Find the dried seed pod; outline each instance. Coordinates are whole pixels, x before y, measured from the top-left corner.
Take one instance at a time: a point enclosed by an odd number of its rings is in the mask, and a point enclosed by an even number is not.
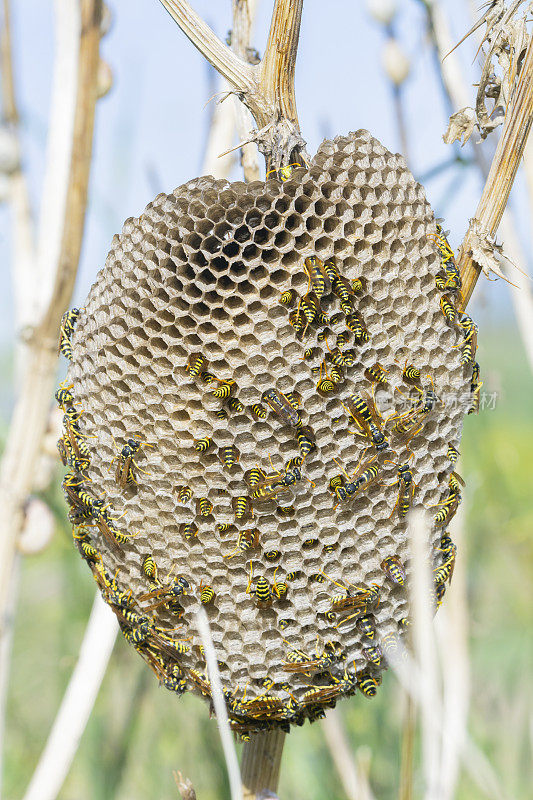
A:
[[[103,502],[97,510],[126,537],[118,549],[93,526],[90,535],[104,563],[87,560],[128,638],[164,683],[179,695],[186,686],[207,699],[210,694],[194,613],[203,600],[210,620],[230,717],[241,733],[318,718],[324,705],[358,690],[371,697],[387,659],[377,659],[374,648],[395,640],[409,615],[406,587],[390,579],[379,565],[394,553],[410,576],[406,518],[392,512],[399,494],[392,464],[408,462],[416,485],[416,503],[435,514],[451,513],[449,442],[459,444],[463,418],[471,404],[472,367],[460,365],[464,331],[444,318],[435,279],[441,268],[433,213],[401,156],[391,154],[365,130],[324,142],[307,169],[294,169],[284,182],[273,174],[266,183],[242,184],[200,177],[153,201],[139,218],[127,220],[90,292],[71,338],[72,360],[67,378],[90,452],[84,472],[70,478]],[[314,346],[326,356],[327,335],[357,343],[334,394],[320,394],[303,352]],[[116,485],[109,463],[128,430],[152,444],[149,474],[139,473],[134,493],[127,496]],[[304,293],[309,282],[304,259],[314,256],[322,261],[328,280],[311,326],[278,301],[285,291]],[[312,662],[321,658],[327,641],[339,644],[338,660],[329,667],[337,683],[315,684],[314,676],[282,672],[287,650],[284,636]],[[384,451],[349,412],[348,399],[370,393],[369,371],[378,364],[388,379],[376,389],[373,425],[388,443]],[[151,618],[143,599],[151,590],[138,553],[156,553],[159,575],[178,575],[192,588],[173,597],[170,587],[152,601]],[[381,601],[368,610],[346,600],[352,618],[331,607],[331,598],[339,593],[338,582],[346,594],[377,584]],[[224,560],[230,535],[236,542],[241,529],[257,531],[252,587],[244,551]],[[218,451],[195,452],[195,433],[241,455],[230,470],[221,464]],[[268,503],[251,503],[250,471],[265,475],[270,489]],[[442,530],[435,522],[428,534],[438,567],[445,566],[440,546]],[[405,363],[421,366],[421,384],[408,387],[401,374]],[[287,486],[285,465],[297,457],[302,478]],[[238,393],[245,412],[228,414],[221,406]],[[378,469],[378,478],[359,490],[358,477],[363,469]],[[71,495],[73,520],[87,512]],[[262,683],[267,676],[275,682],[266,699]],[[334,332],[320,328],[326,310]],[[342,295],[349,296],[354,312],[347,315]],[[362,291],[349,290],[360,279]]]

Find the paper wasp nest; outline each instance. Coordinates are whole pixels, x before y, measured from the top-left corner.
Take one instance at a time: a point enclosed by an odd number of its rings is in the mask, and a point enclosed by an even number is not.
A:
[[[435,285],[442,268],[433,213],[401,156],[391,154],[365,130],[324,142],[309,167],[294,169],[286,182],[275,176],[249,185],[201,177],[155,199],[138,219],[127,219],[79,315],[71,341],[73,358],[67,380],[75,401],[74,434],[90,451],[82,467],[74,462],[68,498],[78,544],[127,635],[168,688],[210,694],[194,613],[204,599],[232,721],[240,732],[319,717],[322,706],[356,690],[372,696],[396,636],[401,636],[409,613],[401,569],[409,573],[406,521],[399,506],[398,466],[406,463],[414,481],[406,493],[408,505],[451,511],[449,444],[458,447],[463,417],[471,404],[472,360],[463,365],[465,331],[441,309],[443,294]],[[316,256],[330,269],[322,287],[309,279],[304,260]],[[442,524],[430,532],[436,569],[446,561]],[[361,396],[372,411],[372,387],[377,386],[372,421],[366,425],[350,397]],[[375,479],[361,488],[361,473],[375,466]],[[120,455],[130,438],[134,444],[133,462]],[[133,537],[113,546],[114,531]],[[394,424],[411,420],[417,423],[402,433]],[[377,449],[376,429],[390,446]],[[411,382],[405,375],[406,366],[420,371]],[[373,382],[371,368],[383,382]]]

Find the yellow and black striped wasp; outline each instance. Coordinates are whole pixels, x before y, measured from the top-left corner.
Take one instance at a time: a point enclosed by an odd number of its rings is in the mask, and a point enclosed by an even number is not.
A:
[[[357,680],[357,688],[367,697],[372,697],[376,694],[379,683],[378,679],[372,675],[366,674],[362,674]]]
[[[480,367],[478,362],[474,362],[470,388],[473,399],[470,407],[468,410],[468,414],[476,413],[477,414],[479,410],[480,400],[480,394],[483,382],[480,378]]]
[[[135,434],[134,436],[128,439],[120,451],[119,455],[114,457],[111,464],[117,460],[117,465],[115,471],[115,481],[121,489],[125,489],[127,486],[137,482],[135,474],[135,469],[146,474],[150,474],[139,467],[134,458],[142,447],[152,447],[154,446],[141,439],[139,435]]]
[[[403,586],[406,579],[406,574],[404,565],[398,556],[396,555],[386,557],[381,563],[381,568],[392,582],[397,585]]]
[[[67,407],[74,407],[75,401],[74,397],[69,389],[73,388],[73,385],[65,386],[63,382],[59,387],[55,394],[55,398],[60,408],[66,413]]]
[[[354,311],[346,317],[346,326],[354,335],[355,342],[359,344],[369,341],[369,334],[365,325],[361,317],[357,312]]]
[[[267,607],[271,605],[273,598],[270,585],[267,579],[263,576],[258,577],[255,584],[255,588],[252,588],[253,576],[253,562],[250,560],[250,578],[246,590],[246,594],[254,595],[256,603],[259,607]]]
[[[392,432],[407,437],[407,443],[421,431],[427,418],[439,400],[433,388],[428,390],[423,391],[419,388],[420,398],[410,410],[399,414],[395,412],[385,420],[385,424],[393,423],[391,429]]]
[[[310,256],[304,259],[304,267],[308,277],[308,283],[307,292],[312,288],[316,296],[319,300],[326,292],[326,286],[327,278],[323,263],[317,256]]]
[[[72,360],[72,354],[71,339],[80,313],[80,309],[74,308],[67,311],[63,314],[60,325],[60,336],[59,341],[58,354],[65,356],[68,360]]]
[[[195,354],[191,354],[188,360],[186,367],[186,371],[188,371],[191,376],[195,378],[199,376],[200,372],[204,371],[207,366],[207,359],[200,353]]]
[[[251,514],[253,518],[253,512],[249,497],[246,495],[241,496],[237,496],[232,499],[232,505],[234,512],[235,520],[242,520],[246,518]]]
[[[377,409],[373,398],[363,394],[355,394],[350,397],[347,402],[347,406],[342,404],[358,427],[360,431],[351,432],[364,437],[372,443],[369,446],[374,446],[377,452],[381,452],[385,450],[389,447],[389,442],[384,432],[384,421],[381,415]]]
[[[341,659],[342,651],[339,645],[331,641],[327,641],[324,645],[323,651],[319,655],[318,644],[318,639],[315,658],[311,658],[302,651],[293,649],[288,652],[286,661],[282,663],[282,667],[286,672],[301,674],[309,674],[326,671],[337,663]],[[283,640],[287,644],[291,645],[287,640]]]
[[[304,168],[305,170],[305,166],[297,162],[270,169],[266,175],[266,180],[273,173],[277,179],[282,182],[288,181],[293,175],[294,169],[299,168]]]
[[[223,557],[229,559],[239,552],[243,552],[244,553],[258,545],[260,534],[259,529],[255,528],[253,529],[246,529],[239,532],[235,549],[225,556]]]
[[[153,600],[154,602],[145,608],[148,611],[152,611],[164,605],[168,605],[172,611],[178,609],[177,602],[181,596],[188,593],[190,585],[186,578],[182,575],[175,577],[171,577],[173,570],[172,568],[164,580],[158,587],[149,592],[139,597],[139,601]]]
[[[390,516],[392,517],[397,508],[398,514],[400,518],[404,518],[407,514],[410,508],[414,496],[414,492],[417,485],[414,481],[412,471],[409,466],[409,461],[413,455],[412,452],[407,461],[402,463],[397,464],[397,479],[391,484],[387,484],[390,486],[398,486],[398,496]],[[395,463],[390,461],[385,461],[385,463]]]
[[[452,472],[449,479],[448,494],[446,498],[435,506],[440,506],[439,510],[434,516],[434,521],[436,525],[441,526],[448,524],[455,514],[462,499],[461,492],[461,486],[464,486],[464,482],[457,473]]]
[[[344,617],[334,626],[337,628],[341,625],[351,620],[367,613],[369,607],[376,607],[379,605],[381,593],[378,583],[372,583],[371,586],[364,586],[360,587],[349,583],[345,584],[334,580],[322,572],[322,574],[336,585],[343,589],[343,592],[335,595],[331,598],[331,610],[335,612],[353,611],[348,617]],[[352,587],[355,591],[351,592],[349,587]]]
[[[275,388],[271,388],[262,393],[262,402],[266,403],[270,408],[284,423],[296,428],[301,427],[301,417],[297,408],[290,401],[287,396]]]
[[[334,508],[341,502],[349,501],[356,498],[372,484],[377,478],[381,470],[381,466],[376,462],[375,464],[376,455],[361,464],[362,456],[354,472],[351,476],[345,473],[347,479],[342,486],[336,485],[334,490],[338,501]],[[344,472],[344,470],[340,464],[339,465]]]

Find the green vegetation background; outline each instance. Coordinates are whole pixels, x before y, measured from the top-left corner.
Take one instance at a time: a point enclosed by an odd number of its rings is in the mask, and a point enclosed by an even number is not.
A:
[[[470,733],[491,761],[510,798],[531,798],[533,649],[530,583],[533,569],[533,510],[531,500],[531,454],[533,450],[532,379],[516,330],[504,329],[487,335],[482,329],[479,356],[486,391],[499,393],[495,408],[468,418],[461,447],[466,509],[465,545],[461,556],[467,558],[471,665],[471,694]],[[209,720],[206,705],[194,697],[177,698],[166,691],[121,638],[117,642],[98,700],[59,800],[180,800],[171,772],[177,768],[193,781],[199,800],[221,800],[230,796],[215,722]],[[55,486],[46,496],[57,515],[57,531],[51,545],[40,555],[25,558],[22,569],[8,706],[5,797],[10,800],[21,797],[39,757],[73,667],[94,596],[95,585],[91,575],[73,547],[59,487],[60,471]],[[386,673],[377,697],[370,701],[360,695],[339,704],[354,751],[361,746],[371,749],[371,786],[378,800],[397,798],[401,739],[402,700],[394,676]],[[294,730],[287,740],[279,795],[286,800],[335,800],[344,796],[325,744],[320,723]],[[462,775],[457,800],[475,800],[483,796],[467,776]]]

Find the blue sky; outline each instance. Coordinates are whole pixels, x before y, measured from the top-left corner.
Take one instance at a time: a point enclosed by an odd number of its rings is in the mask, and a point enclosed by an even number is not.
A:
[[[127,217],[138,215],[158,191],[170,190],[199,173],[210,112],[205,104],[213,89],[206,63],[180,31],[157,0],[110,0],[113,17],[112,29],[102,43],[102,55],[112,68],[115,82],[110,93],[98,104],[86,234],[74,302],[80,305],[104,260],[110,241]],[[400,147],[390,88],[380,61],[386,34],[369,15],[364,2],[341,0],[305,0],[297,67],[296,84],[300,124],[312,154],[322,138],[366,127],[394,152]],[[15,0],[13,14],[16,77],[24,126],[24,152],[30,175],[33,200],[37,204],[43,167],[53,49],[53,3],[40,0]],[[452,157],[453,149],[442,144],[446,113],[425,32],[423,8],[417,0],[398,0],[397,37],[411,60],[411,74],[405,84],[404,101],[409,141],[410,164],[417,178]],[[453,246],[457,246],[475,209],[481,188],[475,169],[459,170],[452,168],[424,183],[437,214],[445,216]],[[3,290],[0,294],[0,343],[8,344],[14,333],[11,311],[9,216],[4,205],[0,210],[0,250]],[[230,0],[194,0],[193,5],[223,38],[230,26]],[[466,0],[443,0],[455,40],[471,25]],[[485,314],[509,312],[508,291],[499,283],[482,291]],[[260,0],[254,44],[261,51],[265,43],[273,0]],[[474,42],[464,44],[458,53],[470,84],[476,80],[478,66],[472,63]],[[524,237],[529,225],[524,217]]]

